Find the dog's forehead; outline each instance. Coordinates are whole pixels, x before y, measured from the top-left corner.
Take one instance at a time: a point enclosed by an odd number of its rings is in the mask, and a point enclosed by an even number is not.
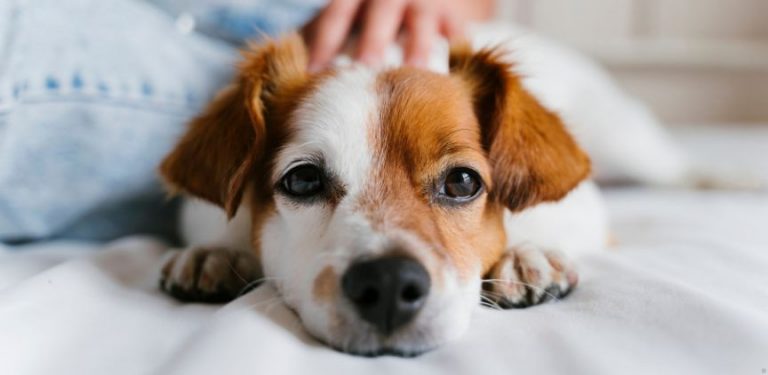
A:
[[[480,128],[474,114],[472,98],[463,82],[448,75],[407,68],[401,68],[383,72],[378,76],[377,85],[382,104],[380,115],[381,126],[379,129],[380,143],[386,145],[388,159],[397,158],[411,167],[432,165],[448,156],[483,158],[483,154],[480,136]]]
[[[376,73],[362,67],[357,67],[334,72],[322,78],[304,98],[290,117],[293,134],[287,144],[283,146],[277,158],[275,171],[279,174],[298,160],[319,159],[343,181],[358,181],[369,172],[372,158],[372,148],[368,133],[378,108],[378,100],[375,89]]]
[[[482,156],[479,131],[472,109],[472,100],[460,82],[447,75],[405,68],[376,71],[360,66],[337,70],[323,78],[303,99],[291,116],[293,135],[277,156],[275,172],[279,174],[298,160],[319,159],[347,185],[348,194],[360,188],[356,183],[365,181],[375,169],[380,168],[384,159],[396,159],[419,165],[436,164],[444,155],[461,155],[465,150],[477,159]]]

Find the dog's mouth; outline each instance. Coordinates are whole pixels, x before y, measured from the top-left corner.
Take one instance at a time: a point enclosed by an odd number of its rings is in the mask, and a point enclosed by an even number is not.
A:
[[[469,326],[469,316],[465,316],[464,309],[457,309],[453,311],[443,311],[436,315],[430,314],[417,321],[390,334],[386,334],[379,332],[374,328],[360,321],[350,320],[344,324],[345,330],[331,333],[316,330],[304,320],[303,324],[306,332],[310,334],[314,339],[326,346],[338,352],[361,357],[387,357],[414,358],[437,349],[443,345],[461,336]],[[473,309],[466,309],[470,312],[477,306],[472,305]]]
[[[359,351],[352,348],[343,348],[333,345],[329,345],[330,348],[339,352],[356,356],[371,358],[386,356],[391,356],[405,358],[414,358],[426,353],[434,349],[412,350],[404,350],[393,348],[385,348],[374,350]]]
[[[362,335],[373,340],[357,345],[344,344],[344,339],[337,336],[326,337],[313,331],[303,320],[298,311],[286,305],[302,322],[303,328],[306,333],[319,343],[337,352],[355,356],[371,358],[387,356],[406,358],[413,358],[434,350],[440,347],[441,342],[436,342],[426,343],[416,338],[400,337],[394,337],[405,333],[408,337],[409,331],[401,331],[391,336],[385,336],[372,332],[365,333]],[[347,335],[356,336],[353,332],[346,332]]]

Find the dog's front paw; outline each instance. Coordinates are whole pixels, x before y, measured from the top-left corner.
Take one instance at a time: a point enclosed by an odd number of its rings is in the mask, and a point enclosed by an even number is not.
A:
[[[489,279],[483,280],[483,292],[485,301],[503,308],[519,308],[531,306],[564,297],[571,292],[578,282],[578,277],[572,265],[559,252],[542,250],[529,245],[507,250],[507,251],[489,273]]]
[[[177,252],[171,256],[162,268],[160,280],[160,288],[177,299],[187,301],[217,303],[230,301],[238,296],[248,287],[261,277],[258,261],[253,254],[246,252],[221,248],[205,247],[195,247],[183,251]]]

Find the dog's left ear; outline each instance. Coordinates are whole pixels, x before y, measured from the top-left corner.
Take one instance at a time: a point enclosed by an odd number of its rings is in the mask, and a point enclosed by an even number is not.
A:
[[[299,89],[307,79],[307,54],[303,41],[296,33],[279,39],[252,46],[244,53],[234,82],[219,93],[203,112],[191,122],[187,131],[175,148],[163,161],[159,169],[162,176],[173,189],[182,191],[215,204],[223,208],[230,218],[236,213],[247,181],[257,173],[264,175],[264,167],[271,148],[275,148],[285,130],[276,114],[286,112],[280,107],[290,105],[291,93]]]
[[[514,73],[512,64],[503,62],[497,49],[487,49],[474,52],[465,44],[451,48],[450,61],[451,75],[457,76],[467,85],[474,99],[474,109],[482,130],[482,139],[491,164],[493,183],[491,197],[500,200],[512,211],[518,211],[541,202],[554,201],[561,199],[590,173],[590,160],[567,131],[558,116],[543,107],[522,85],[520,78]]]

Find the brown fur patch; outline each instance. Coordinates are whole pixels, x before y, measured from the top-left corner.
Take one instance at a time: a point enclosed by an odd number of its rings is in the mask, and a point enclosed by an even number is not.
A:
[[[313,283],[313,295],[316,300],[320,302],[331,302],[338,296],[338,282],[339,278],[331,266],[327,266],[318,274]]]
[[[474,115],[471,98],[460,80],[451,77],[409,68],[401,68],[384,72],[378,77],[377,90],[381,99],[379,123],[371,137],[374,148],[375,169],[360,203],[375,227],[381,230],[396,228],[411,232],[433,247],[438,257],[455,265],[462,277],[469,277],[478,265],[485,269],[502,253],[505,240],[502,224],[502,208],[486,204],[485,193],[473,202],[461,206],[449,207],[436,202],[437,181],[448,168],[461,166],[474,168],[486,183],[486,189],[492,186],[491,171],[481,144],[480,128]]]
[[[588,157],[566,130],[558,116],[545,108],[524,88],[520,79],[514,72],[512,65],[504,62],[500,50],[490,49],[473,52],[465,46],[452,48],[450,59],[451,73],[463,79],[473,94],[475,111],[483,129],[483,145],[488,151],[489,160],[493,168],[495,187],[492,198],[502,201],[511,211],[518,211],[541,202],[556,201],[562,198],[580,182],[589,176],[591,164]]]
[[[279,145],[283,143],[290,133],[286,119],[306,90],[310,80],[305,70],[307,61],[306,51],[302,41],[296,34],[280,40],[268,42],[245,51],[234,83],[217,95],[200,116],[192,121],[188,130],[174,149],[163,161],[160,167],[160,173],[173,190],[182,191],[221,206],[232,218],[239,205],[246,182],[251,181],[255,175],[266,176],[269,169],[269,157]],[[255,185],[254,204],[262,202],[272,189]]]
[[[267,217],[274,213],[273,190],[269,177],[272,171],[272,157],[280,146],[289,140],[292,133],[289,118],[298,105],[320,81],[329,77],[332,73],[310,76],[306,73],[307,55],[304,44],[297,35],[290,35],[282,39],[251,46],[245,51],[233,83],[219,93],[203,112],[191,122],[188,129],[175,148],[164,160],[159,169],[162,176],[173,191],[180,191],[204,199],[225,209],[231,218],[238,208],[246,189],[250,202],[254,251],[259,254],[261,228]]]
[[[276,212],[274,201],[262,199],[260,202],[251,204],[249,208],[251,212],[251,241],[252,251],[261,261],[261,245],[262,229],[268,218],[274,215]]]

